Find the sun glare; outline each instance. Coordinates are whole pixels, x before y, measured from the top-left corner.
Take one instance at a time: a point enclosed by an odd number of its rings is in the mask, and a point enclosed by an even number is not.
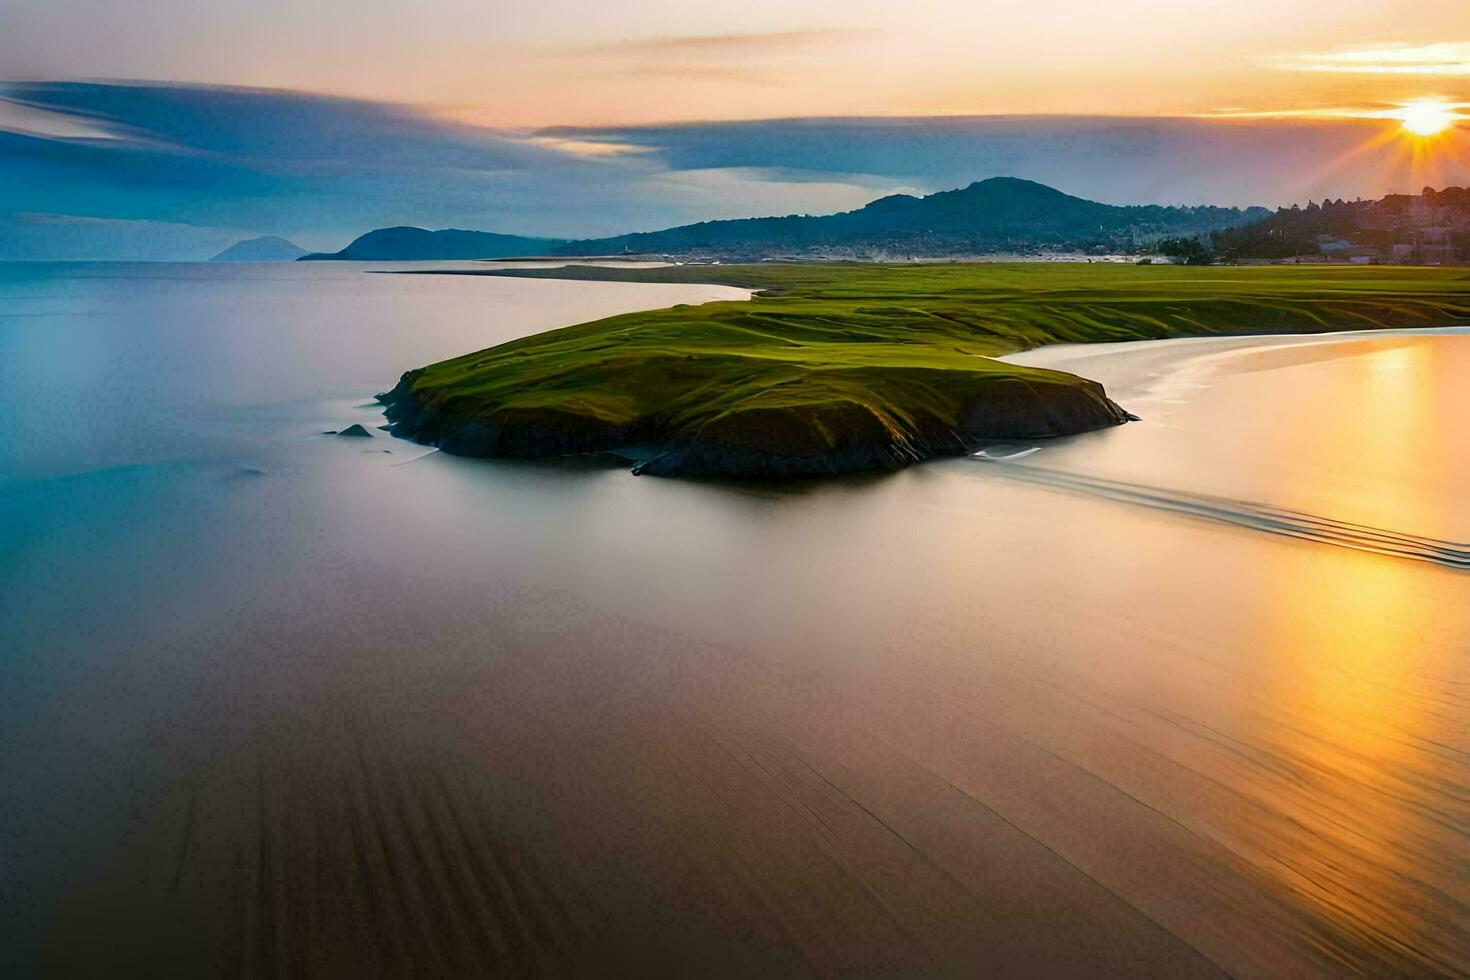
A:
[[[1452,107],[1437,101],[1424,100],[1409,103],[1403,106],[1397,115],[1401,121],[1404,129],[1417,136],[1426,137],[1438,134],[1456,123],[1456,115]]]

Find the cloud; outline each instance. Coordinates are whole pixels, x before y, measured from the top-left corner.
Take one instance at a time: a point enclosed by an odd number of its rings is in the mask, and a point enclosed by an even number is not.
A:
[[[0,87],[0,100],[53,117],[64,118],[134,144],[185,149],[225,159],[247,157],[284,163],[349,164],[371,162],[375,165],[453,167],[480,170],[512,169],[552,162],[557,153],[496,131],[439,120],[409,107],[278,90],[175,84],[68,82],[17,82]]]
[[[781,84],[780,73],[751,65],[718,65],[699,63],[684,63],[668,62],[623,66],[618,69],[619,73],[637,77],[674,79],[689,82],[734,82],[743,84],[772,86]]]
[[[851,42],[874,33],[870,30],[845,28],[700,35],[660,36],[578,46],[568,50],[578,61],[599,71],[636,77],[665,78],[688,82],[729,82],[764,85],[780,84],[793,64],[811,53]]]
[[[566,204],[572,202],[595,215],[595,197],[637,177],[637,166],[619,166],[589,151],[598,141],[550,140],[447,121],[408,107],[282,91],[203,86],[82,82],[31,82],[0,86],[0,105],[12,108],[0,117],[0,214],[31,212],[205,227],[240,228],[297,237],[308,247],[337,247],[371,227],[392,224],[476,224],[507,232],[572,231]]]
[[[1420,45],[1384,44],[1329,52],[1274,56],[1259,59],[1273,68],[1302,72],[1396,75],[1455,76],[1470,76],[1470,42],[1438,42]]]
[[[0,94],[0,131],[47,137],[104,139],[113,137],[108,130],[76,119],[65,113],[52,112],[7,100]]]
[[[1325,197],[1377,196],[1389,191],[1470,181],[1464,153],[1447,152],[1436,161],[1402,158],[1403,145],[1373,142],[1402,108],[1375,106],[1345,119],[1339,112],[1305,120],[1295,112],[1284,118],[954,117],[792,119],[548,131],[566,138],[605,139],[647,147],[648,156],[672,172],[722,168],[744,174],[753,185],[763,179],[783,184],[832,181],[885,193],[904,185],[928,193],[992,176],[1024,176],[1081,196],[1112,203],[1276,205]]]
[[[684,56],[743,58],[753,55],[793,51],[851,41],[873,32],[861,29],[820,29],[775,32],[653,37],[582,46],[575,49],[578,53],[597,55]]]
[[[1470,109],[1470,103],[1433,98],[1396,103],[1379,102],[1264,109],[1229,108],[1201,114],[1196,118],[1222,120],[1267,120],[1308,122],[1316,120],[1335,121],[1353,120],[1366,121],[1403,121],[1410,115],[1427,107],[1433,111],[1442,112],[1448,119],[1457,124],[1466,119],[1465,111]]]
[[[546,135],[535,135],[527,138],[526,142],[532,145],[545,146],[563,153],[586,157],[604,157],[651,152],[649,147],[603,139],[575,139]]]

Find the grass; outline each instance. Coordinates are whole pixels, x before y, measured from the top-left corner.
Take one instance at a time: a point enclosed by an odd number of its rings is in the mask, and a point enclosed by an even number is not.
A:
[[[1064,373],[997,362],[990,357],[1046,344],[1439,325],[1470,321],[1470,275],[1455,269],[1317,266],[1197,267],[1033,263],[945,265],[775,264],[644,269],[589,267],[483,273],[572,279],[718,283],[764,290],[749,302],[725,302],[630,314],[544,333],[409,372],[389,408],[403,433],[476,455],[531,455],[609,449],[632,442],[652,443],[667,451],[652,472],[781,475],[892,467],[939,453],[960,451],[988,438],[1059,436],[1122,420],[1097,385]]]

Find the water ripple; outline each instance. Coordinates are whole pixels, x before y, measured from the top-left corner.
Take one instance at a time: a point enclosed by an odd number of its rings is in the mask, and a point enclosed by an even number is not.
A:
[[[1058,489],[1235,526],[1372,553],[1429,562],[1453,569],[1470,570],[1470,543],[1445,540],[1344,521],[1259,503],[1113,480],[1088,475],[1005,461],[1005,457],[977,456],[973,458],[999,464],[993,471],[1011,478]]]

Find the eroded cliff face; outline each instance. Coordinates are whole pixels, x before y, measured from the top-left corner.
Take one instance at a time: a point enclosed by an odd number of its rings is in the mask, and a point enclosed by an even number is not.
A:
[[[406,373],[394,389],[380,396],[394,434],[465,456],[530,458],[616,451],[634,445],[654,447],[653,455],[633,470],[651,475],[771,479],[896,470],[927,459],[966,453],[987,441],[1050,438],[1081,433],[1123,423],[1131,417],[1094,382],[1057,372],[1045,380],[1003,376],[990,371],[957,387],[952,404],[932,405],[932,388],[924,405],[845,399],[820,400],[769,407],[758,405],[726,411],[695,424],[675,424],[668,414],[615,423],[563,404],[531,408],[500,405],[468,395],[446,397],[421,384],[423,369]]]

